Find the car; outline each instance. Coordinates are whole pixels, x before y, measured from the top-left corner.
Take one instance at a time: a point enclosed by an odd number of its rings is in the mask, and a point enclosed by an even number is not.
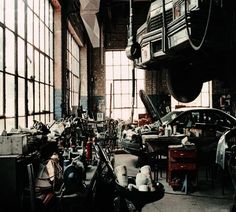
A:
[[[147,95],[142,90],[140,96],[145,96],[145,98],[141,98],[146,106],[148,113],[153,115],[151,116],[155,118],[153,123],[147,125],[136,127],[123,131],[121,142],[122,146],[129,152],[135,155],[139,155],[146,151],[158,152],[158,154],[167,156],[169,145],[183,145],[183,141],[187,144],[194,144],[198,151],[199,159],[203,161],[211,156],[211,160],[215,161],[217,145],[220,137],[227,131],[236,127],[236,118],[222,110],[216,108],[196,107],[184,107],[173,110],[162,117],[158,119],[159,116],[154,113],[158,111],[153,107],[155,106],[148,104],[151,102]]]
[[[220,169],[222,176],[230,176],[232,183],[234,191],[234,196],[235,198],[236,192],[236,127],[225,132],[220,138],[217,146],[216,157],[216,161],[215,161],[217,165]],[[233,203],[230,210],[231,212],[236,211],[236,199],[234,198],[233,199]]]
[[[235,4],[233,0],[229,1],[197,0],[153,0],[150,5],[145,22],[137,29],[135,37],[136,42],[133,49],[133,53],[138,55],[133,56],[137,68],[148,70],[165,71],[167,87],[170,93],[176,100],[186,103],[193,101],[200,93],[204,82],[216,79],[224,79],[230,82],[230,86],[234,89],[235,82],[228,76],[234,76],[231,74],[226,74],[222,69],[222,63],[226,60],[226,64],[232,63],[232,67],[235,62],[229,58],[232,53],[232,43],[235,43],[235,37],[229,20],[235,20],[235,16],[229,11],[235,11]],[[180,89],[184,87],[189,89]]]
[[[217,145],[216,158],[216,163],[222,170],[227,171],[230,160],[230,159],[234,158],[234,162],[236,162],[235,158],[236,154],[236,128],[232,128],[234,129],[227,130],[220,138]],[[236,168],[235,165],[234,167]],[[236,183],[236,178],[235,181]]]

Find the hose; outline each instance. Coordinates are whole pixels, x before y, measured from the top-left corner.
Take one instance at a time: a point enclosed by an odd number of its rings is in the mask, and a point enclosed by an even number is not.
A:
[[[201,42],[197,45],[196,46],[192,40],[189,29],[188,25],[187,10],[187,0],[183,0],[185,1],[185,20],[187,32],[188,39],[190,44],[193,49],[197,51],[198,50],[201,48],[205,40],[207,33],[209,25],[212,9],[212,0],[210,0],[209,5],[208,15],[207,20],[205,27],[204,33],[202,37]]]

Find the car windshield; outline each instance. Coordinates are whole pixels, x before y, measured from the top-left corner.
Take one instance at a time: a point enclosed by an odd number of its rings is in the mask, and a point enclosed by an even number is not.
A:
[[[162,123],[165,124],[171,122],[173,120],[183,112],[184,111],[173,111],[171,112],[170,112],[161,118]]]

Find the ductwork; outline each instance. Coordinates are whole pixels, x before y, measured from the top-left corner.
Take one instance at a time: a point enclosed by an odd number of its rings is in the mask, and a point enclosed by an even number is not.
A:
[[[80,11],[81,17],[85,26],[86,29],[91,42],[93,47],[96,48],[100,46],[99,44],[100,38],[100,30],[96,14],[99,12],[100,4],[100,0],[80,0],[80,6],[81,4]]]

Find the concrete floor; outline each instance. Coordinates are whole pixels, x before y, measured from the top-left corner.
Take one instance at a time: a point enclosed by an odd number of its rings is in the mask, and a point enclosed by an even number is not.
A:
[[[231,181],[229,178],[225,179],[224,193],[222,192],[222,188],[221,179],[219,175],[214,176],[214,185],[209,178],[207,180],[205,173],[198,171],[198,185],[195,191],[187,194],[183,192],[179,191],[173,191],[172,187],[166,182],[165,173],[162,174],[162,177],[159,176],[159,181],[164,185],[165,191],[165,195],[161,200],[148,204],[143,207],[142,212],[200,212],[226,212],[230,211],[230,207],[232,202],[233,192]],[[115,154],[115,166],[123,164],[127,166],[128,176],[136,176],[139,170],[139,167],[136,167],[137,161],[137,157],[133,155],[129,154]]]

